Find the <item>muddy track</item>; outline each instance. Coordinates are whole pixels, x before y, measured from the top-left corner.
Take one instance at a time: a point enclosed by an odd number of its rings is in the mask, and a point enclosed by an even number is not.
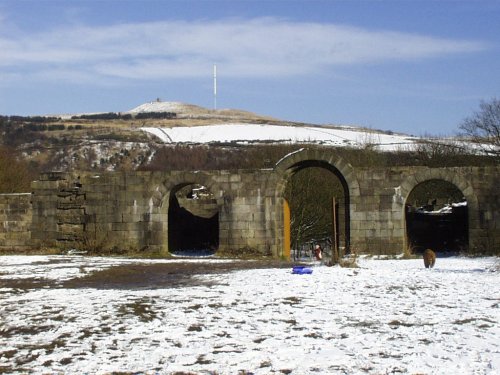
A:
[[[120,265],[107,269],[93,272],[86,276],[79,278],[69,280],[63,283],[61,287],[68,288],[122,289],[155,289],[172,287],[172,288],[185,286],[206,285],[210,282],[196,278],[197,275],[218,274],[231,272],[239,270],[258,269],[262,269],[269,268],[271,273],[273,268],[291,268],[293,263],[274,260],[237,260],[217,263],[193,262],[183,262],[150,264]]]

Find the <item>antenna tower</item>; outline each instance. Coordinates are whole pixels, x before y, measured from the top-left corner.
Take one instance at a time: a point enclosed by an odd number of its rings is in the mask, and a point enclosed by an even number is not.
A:
[[[215,63],[213,66],[213,86],[214,104],[214,110],[218,109],[217,108],[217,68]]]

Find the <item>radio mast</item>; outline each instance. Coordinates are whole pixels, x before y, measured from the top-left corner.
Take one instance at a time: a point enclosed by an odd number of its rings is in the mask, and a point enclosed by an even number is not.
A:
[[[214,104],[214,110],[218,109],[217,108],[217,68],[215,63],[213,66],[213,86]]]

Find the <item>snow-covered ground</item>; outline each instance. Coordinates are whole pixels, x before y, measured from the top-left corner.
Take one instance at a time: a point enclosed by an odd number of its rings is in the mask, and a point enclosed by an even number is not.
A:
[[[84,280],[92,271],[124,267],[150,267],[173,263],[180,266],[194,261],[196,266],[209,268],[227,261],[214,259],[134,260],[69,256],[1,256],[0,261],[0,373],[108,373],[121,371],[168,374],[177,372],[231,374],[245,373],[264,374],[281,373],[304,374],[500,374],[500,299],[498,258],[438,258],[435,269],[424,269],[422,260],[389,260],[361,259],[356,270],[312,264],[313,273],[309,275],[293,275],[290,268],[253,269],[196,275],[192,282],[181,286],[151,285],[139,288],[62,287],[64,280]]]
[[[347,127],[293,126],[232,123],[230,124],[218,124],[202,126],[158,128],[152,127],[145,127],[141,129],[158,137],[164,143],[200,143],[223,142],[236,142],[241,143],[264,142],[317,143],[333,146],[350,146],[354,147],[373,146],[383,151],[400,150],[408,150],[417,142],[418,138],[403,135],[369,132],[360,128]]]

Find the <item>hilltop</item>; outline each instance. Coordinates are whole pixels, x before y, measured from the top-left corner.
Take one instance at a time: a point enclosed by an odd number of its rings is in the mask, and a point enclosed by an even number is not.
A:
[[[218,120],[222,121],[229,120],[256,121],[280,121],[271,117],[259,115],[248,111],[233,109],[209,109],[196,105],[179,102],[164,102],[157,99],[157,100],[140,105],[126,112],[133,115],[140,113],[163,112],[169,112],[176,113],[178,119],[195,119],[195,118],[211,120]]]

